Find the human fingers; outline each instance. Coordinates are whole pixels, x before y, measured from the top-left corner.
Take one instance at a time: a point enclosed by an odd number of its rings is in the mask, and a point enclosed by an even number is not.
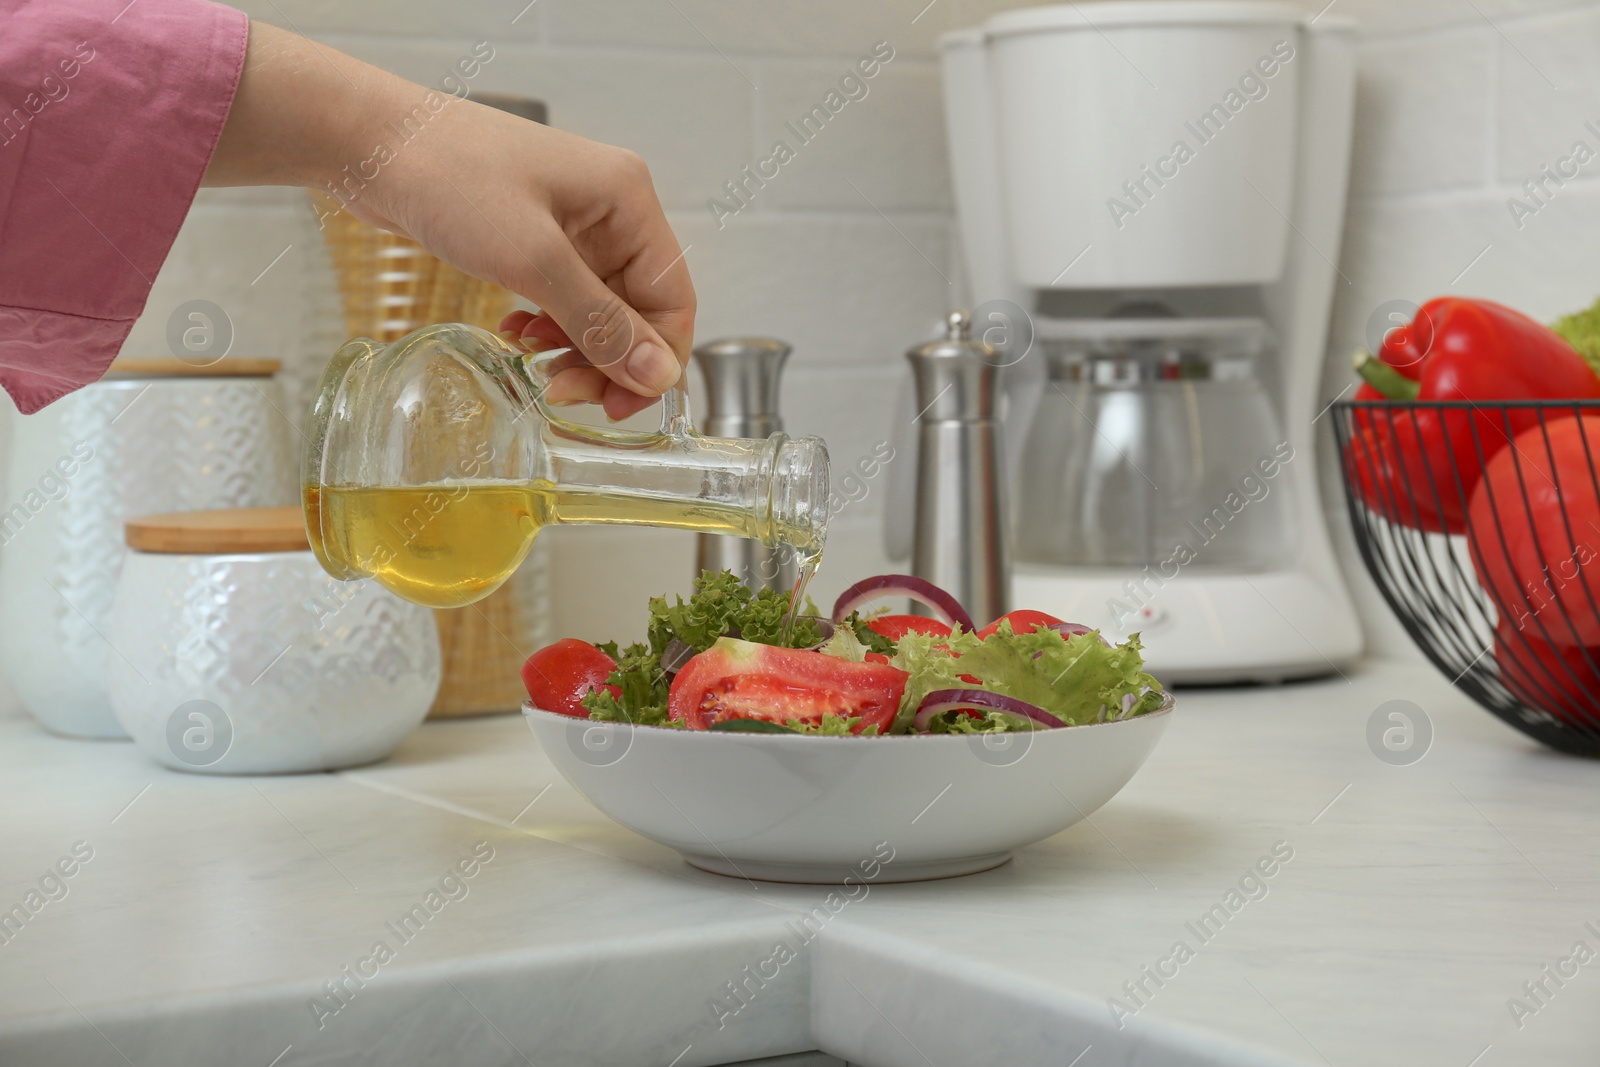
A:
[[[591,270],[581,253],[562,237],[546,245],[546,252],[554,261],[554,269],[547,273],[548,283],[538,295],[542,310],[561,327],[576,349],[609,378],[643,396],[657,396],[674,386],[683,374],[678,357],[653,326]]]

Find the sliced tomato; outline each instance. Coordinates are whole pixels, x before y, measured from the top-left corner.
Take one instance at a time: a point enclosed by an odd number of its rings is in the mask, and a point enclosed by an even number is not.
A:
[[[1050,626],[1059,624],[1064,621],[1044,612],[1027,609],[1020,609],[1008,613],[977,632],[979,639],[987,638],[997,632],[999,625],[1002,621],[1010,621],[1013,633],[1020,634],[1031,633],[1040,626]]]
[[[909,675],[887,664],[852,662],[815,651],[787,649],[723,637],[709,650],[694,656],[677,674],[670,688],[669,709],[672,719],[685,722],[690,729],[708,729],[714,723],[738,717],[784,723],[794,720],[818,724],[826,714],[861,718],[852,731],[858,733],[874,725],[884,733],[896,714]]]
[[[522,678],[534,705],[544,710],[587,719],[588,713],[580,701],[592,690],[607,690],[620,697],[620,689],[604,683],[616,668],[616,662],[603,651],[582,640],[566,638],[532,653],[521,669]]]
[[[892,641],[897,641],[908,632],[937,636],[948,636],[952,633],[950,625],[936,619],[913,615],[885,615],[866,620],[868,628]]]

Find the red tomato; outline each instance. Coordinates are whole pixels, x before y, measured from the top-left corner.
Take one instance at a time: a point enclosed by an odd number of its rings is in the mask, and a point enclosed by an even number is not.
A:
[[[1548,424],[1518,434],[1511,447],[1502,449],[1488,460],[1468,508],[1468,533],[1477,575],[1499,613],[1513,628],[1563,647],[1600,647],[1600,495],[1592,462],[1600,463],[1600,416],[1554,418]]]
[[[607,690],[620,697],[620,689],[604,683],[616,667],[615,660],[592,645],[579,639],[565,638],[532,653],[521,669],[522,678],[534,705],[544,710],[587,719],[588,713],[580,701],[592,690]]]
[[[950,626],[936,619],[912,615],[886,615],[873,618],[866,621],[868,628],[892,641],[897,641],[908,632],[937,636],[949,636],[951,632]]]
[[[676,675],[670,689],[669,709],[672,719],[686,722],[690,729],[708,729],[713,723],[732,718],[758,719],[780,723],[797,720],[815,724],[827,714],[862,718],[854,728],[856,733],[875,725],[883,733],[893,721],[909,676],[895,667],[868,662],[856,663],[813,651],[788,649],[724,638],[710,649],[695,656]]]
[[[1520,632],[1504,621],[1497,626],[1495,637],[1495,655],[1501,679],[1513,695],[1531,706],[1544,710],[1568,723],[1600,729],[1600,648],[1561,648],[1550,645],[1536,636],[1536,625],[1525,626]]]
[[[1013,633],[1022,634],[1031,633],[1040,626],[1051,626],[1060,624],[1064,621],[1046,613],[1028,609],[1020,609],[1008,613],[977,632],[977,636],[981,639],[986,638],[996,633],[1001,621],[1010,621]]]

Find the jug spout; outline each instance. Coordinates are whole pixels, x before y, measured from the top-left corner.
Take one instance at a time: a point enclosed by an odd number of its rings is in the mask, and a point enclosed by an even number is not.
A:
[[[583,425],[564,417],[543,399],[557,352],[531,358],[485,330],[454,323],[423,328],[386,347],[364,339],[346,344],[326,371],[315,403],[304,468],[304,508],[312,542],[328,573],[343,579],[373,577],[403,598],[436,607],[459,606],[487,596],[515,571],[542,527],[558,523],[635,524],[736,534],[791,548],[801,563],[821,555],[828,517],[828,465],[825,445],[817,438],[748,440],[702,437],[691,432],[681,389],[665,396],[662,432],[643,433]]]
[[[819,553],[826,532],[827,464],[825,448],[817,438],[792,439],[780,433],[763,440],[738,440],[687,436],[653,453],[632,453],[622,460],[566,440],[549,443],[550,522],[597,524],[637,524],[730,534],[756,539],[768,547],[788,546],[804,556]]]

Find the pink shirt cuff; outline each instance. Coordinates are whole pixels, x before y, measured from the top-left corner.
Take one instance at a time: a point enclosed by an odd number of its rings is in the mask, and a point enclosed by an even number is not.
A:
[[[248,20],[243,13],[201,0],[0,0],[0,184],[0,384],[25,414],[102,377],[141,311],[210,161],[238,85],[248,41]]]

